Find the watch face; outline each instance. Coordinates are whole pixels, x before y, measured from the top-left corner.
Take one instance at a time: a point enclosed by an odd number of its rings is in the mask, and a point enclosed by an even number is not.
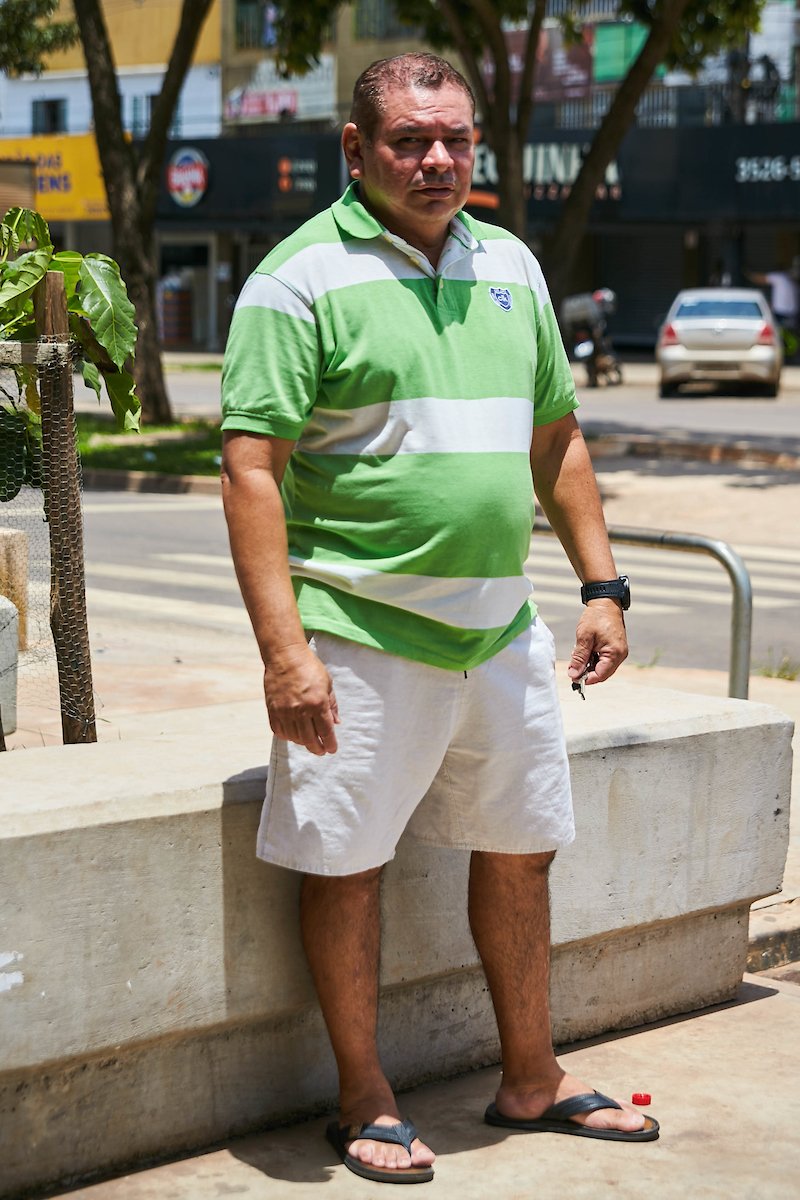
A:
[[[622,593],[621,597],[622,601],[623,611],[627,611],[630,606],[630,600],[631,598],[629,580],[628,576],[620,576],[619,578],[622,585]]]

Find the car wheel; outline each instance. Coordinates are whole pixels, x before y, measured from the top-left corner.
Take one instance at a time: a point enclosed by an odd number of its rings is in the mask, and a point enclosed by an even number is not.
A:
[[[665,399],[676,395],[678,391],[677,385],[673,384],[669,384],[662,381],[659,386],[659,398]]]
[[[763,386],[761,394],[767,398],[777,398],[779,392],[780,380],[768,383]]]

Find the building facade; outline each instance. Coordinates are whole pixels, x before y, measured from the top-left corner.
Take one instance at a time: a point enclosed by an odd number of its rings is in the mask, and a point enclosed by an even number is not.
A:
[[[223,344],[233,302],[246,276],[275,243],[338,195],[346,182],[338,132],[347,115],[353,80],[373,59],[423,47],[418,31],[401,25],[390,0],[356,0],[338,10],[316,68],[303,77],[284,79],[274,67],[275,11],[269,0],[220,0],[211,11],[181,96],[163,172],[157,222],[161,275],[162,326],[165,345],[218,349]],[[763,271],[784,265],[800,253],[800,103],[798,99],[799,0],[768,0],[760,27],[737,52],[709,60],[696,78],[659,70],[640,101],[635,119],[598,192],[578,259],[573,288],[613,287],[620,300],[612,331],[622,344],[652,346],[659,321],[679,287],[724,280],[741,282],[745,268]],[[635,23],[616,21],[617,0],[590,0],[582,38],[576,44],[563,38],[557,18],[574,7],[568,0],[550,0],[538,56],[534,113],[525,155],[529,242],[536,248],[545,245],[592,138],[645,34]],[[34,160],[38,203],[62,246],[110,251],[104,191],[91,126],[91,107],[79,47],[54,61],[41,78],[0,79],[0,159]],[[177,23],[180,0],[108,0],[104,6],[117,61],[124,120],[132,138],[146,134],[152,97],[158,92]],[[497,191],[496,162],[489,146],[479,142],[470,209],[492,221]],[[509,28],[506,34],[512,63],[525,30]]]

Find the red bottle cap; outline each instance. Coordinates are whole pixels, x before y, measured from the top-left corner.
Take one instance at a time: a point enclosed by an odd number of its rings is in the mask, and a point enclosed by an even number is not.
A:
[[[651,1095],[648,1093],[634,1093],[632,1096],[632,1101],[633,1105],[646,1106],[651,1103]]]

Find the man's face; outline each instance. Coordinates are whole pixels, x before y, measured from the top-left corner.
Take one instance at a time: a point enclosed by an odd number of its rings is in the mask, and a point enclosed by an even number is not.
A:
[[[470,189],[474,154],[472,107],[467,94],[455,85],[444,85],[437,90],[412,87],[387,91],[385,111],[371,141],[352,123],[345,126],[343,144],[351,174],[360,181],[362,195],[368,206],[387,228],[413,243],[430,244],[443,237],[453,215],[463,207]]]

